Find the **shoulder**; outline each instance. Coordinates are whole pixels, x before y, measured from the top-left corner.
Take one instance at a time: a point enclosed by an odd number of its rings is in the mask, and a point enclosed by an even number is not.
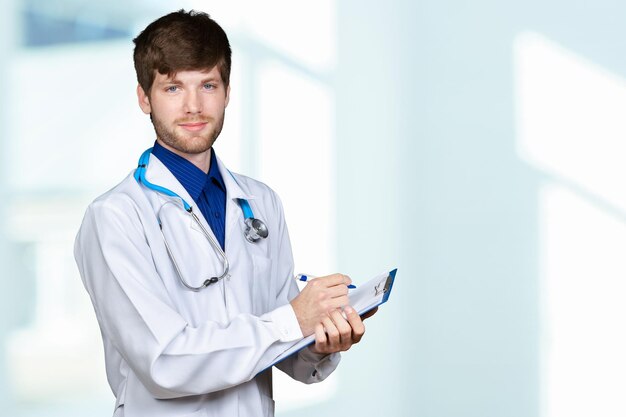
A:
[[[158,229],[158,222],[153,221],[154,225],[150,227],[146,217],[151,211],[151,207],[144,193],[131,174],[114,187],[95,199],[87,208],[76,238],[76,255],[83,252],[98,241],[100,246],[106,246],[110,249],[121,242],[132,240],[138,245],[145,241],[149,227]],[[154,235],[154,230],[149,232]]]
[[[134,178],[132,172],[118,184],[103,194],[97,197],[88,207],[87,212],[90,213],[115,215],[117,213],[128,216],[139,212],[139,208],[146,199],[145,195],[141,190],[139,185]]]

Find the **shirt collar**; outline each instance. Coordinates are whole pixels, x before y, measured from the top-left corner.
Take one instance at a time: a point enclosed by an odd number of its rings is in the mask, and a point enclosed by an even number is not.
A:
[[[208,174],[208,179],[213,182],[220,187],[222,191],[226,192],[226,187],[218,165],[216,154],[213,148],[211,148],[211,155],[210,166]]]
[[[186,159],[162,146],[157,142],[155,142],[152,152],[168,169],[187,191],[194,201],[198,199],[203,189],[213,183],[217,184],[224,192],[226,189],[223,178],[218,167],[216,155],[212,148],[211,155],[210,166],[208,174],[204,172]]]

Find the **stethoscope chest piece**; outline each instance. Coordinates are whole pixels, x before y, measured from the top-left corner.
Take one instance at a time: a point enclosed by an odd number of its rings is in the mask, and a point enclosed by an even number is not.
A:
[[[262,238],[267,238],[268,234],[268,230],[267,227],[263,221],[251,217],[245,219],[245,223],[246,227],[244,233],[245,237],[249,242],[253,243],[257,241]]]

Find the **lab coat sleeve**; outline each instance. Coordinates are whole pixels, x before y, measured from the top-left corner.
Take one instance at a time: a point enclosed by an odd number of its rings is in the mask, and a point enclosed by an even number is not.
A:
[[[86,288],[91,297],[102,332],[129,365],[145,387],[156,398],[163,399],[202,394],[228,388],[250,380],[268,365],[295,340],[302,336],[291,306],[287,303],[260,317],[241,313],[225,326],[209,320],[193,328],[174,308],[156,270],[137,209],[131,199],[118,198],[115,202],[97,200],[88,209],[76,241],[75,256]]]
[[[309,384],[319,382],[323,380],[333,372],[339,364],[341,357],[339,353],[335,353],[328,355],[316,354],[307,347],[295,354],[278,363],[276,367],[287,374],[294,379]],[[287,227],[284,217],[282,205],[278,196],[275,193],[274,196],[279,214],[280,224],[278,228],[280,238],[279,243],[278,259],[276,263],[278,276],[283,277],[282,286],[277,294],[277,305],[279,305],[287,303],[297,296],[299,291],[296,281],[293,279],[294,273],[294,264],[291,246]],[[292,308],[290,313],[295,315]]]

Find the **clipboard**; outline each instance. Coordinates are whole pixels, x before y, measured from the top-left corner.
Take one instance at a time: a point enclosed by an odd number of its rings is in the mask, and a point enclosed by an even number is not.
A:
[[[348,296],[350,300],[350,304],[360,316],[379,306],[387,302],[391,293],[397,270],[397,268],[390,271],[378,275],[363,284],[359,284],[356,289],[350,290]],[[304,348],[314,343],[316,335],[312,334],[296,342],[276,358],[273,363],[263,370],[271,367]]]

